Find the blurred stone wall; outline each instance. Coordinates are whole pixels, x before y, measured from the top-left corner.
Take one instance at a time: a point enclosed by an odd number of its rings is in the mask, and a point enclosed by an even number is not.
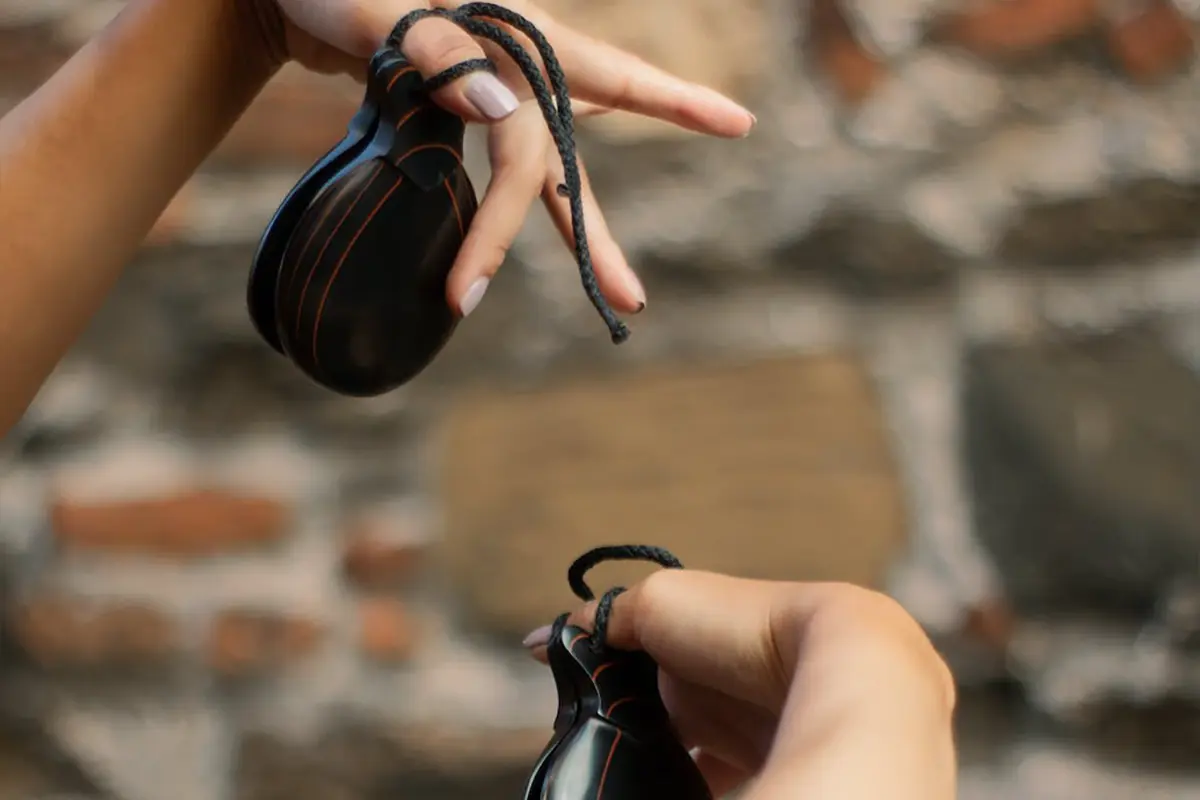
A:
[[[284,70],[200,174],[177,197],[118,290],[15,431],[4,440],[0,517],[4,602],[2,715],[45,753],[45,774],[0,797],[92,788],[125,799],[514,797],[546,734],[555,701],[546,674],[517,651],[521,633],[571,605],[562,571],[590,545],[624,539],[668,543],[688,564],[765,577],[855,580],[892,591],[929,627],[956,668],[972,711],[971,689],[1009,679],[1019,694],[983,716],[964,715],[963,800],[1200,795],[1200,777],[1168,768],[1200,747],[1200,663],[1193,656],[1200,618],[1200,264],[1200,74],[1192,60],[1198,7],[1182,0],[812,0],[810,4],[553,0],[547,7],[590,32],[746,101],[761,122],[747,141],[708,141],[622,114],[588,122],[579,142],[610,225],[645,278],[651,301],[628,344],[614,349],[582,293],[570,258],[539,211],[481,307],[430,370],[405,389],[375,400],[341,399],[317,389],[255,338],[243,305],[245,275],[260,230],[298,174],[340,135],[360,96],[354,83]],[[123,5],[99,0],[3,0],[0,4],[0,104],[16,103]],[[468,156],[476,185],[487,185],[481,146],[473,139]],[[636,574],[597,570],[599,584]]]

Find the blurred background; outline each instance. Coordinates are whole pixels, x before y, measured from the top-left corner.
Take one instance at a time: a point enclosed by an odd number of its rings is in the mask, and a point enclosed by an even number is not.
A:
[[[565,21],[747,102],[761,122],[747,141],[706,141],[621,114],[588,122],[579,143],[610,224],[646,281],[650,302],[627,345],[615,349],[581,291],[575,265],[539,208],[488,296],[433,368],[402,390],[370,401],[340,398],[315,387],[255,337],[244,307],[245,279],[258,235],[292,182],[341,135],[361,96],[355,83],[285,69],[167,212],[107,306],[3,445],[0,485],[0,800],[63,796],[133,800],[496,800],[519,797],[530,762],[546,741],[556,702],[549,676],[519,651],[522,635],[573,605],[564,574],[573,557],[601,542],[664,544],[690,566],[762,578],[851,580],[891,592],[927,627],[959,676],[962,800],[1200,799],[1200,74],[1193,62],[1200,5],[1192,0],[612,0],[546,0]],[[0,108],[17,103],[123,6],[112,0],[0,0]],[[634,579],[645,570],[600,567],[597,585]],[[476,186],[487,185],[482,146],[467,142]]]

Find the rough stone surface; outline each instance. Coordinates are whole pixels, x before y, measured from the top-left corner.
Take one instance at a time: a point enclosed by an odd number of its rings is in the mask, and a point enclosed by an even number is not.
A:
[[[1200,482],[1200,381],[1150,333],[1132,330],[1082,341],[980,348],[969,356],[965,391],[966,415],[970,421],[967,439],[979,534],[1000,563],[1008,592],[1022,607],[1045,610],[1048,605],[1081,604],[1146,613],[1164,587],[1193,572],[1200,561],[1200,506],[1191,487]]]

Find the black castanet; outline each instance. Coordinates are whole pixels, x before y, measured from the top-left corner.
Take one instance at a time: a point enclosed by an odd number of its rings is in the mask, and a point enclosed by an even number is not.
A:
[[[249,312],[260,335],[316,382],[343,395],[366,397],[387,393],[408,381],[431,362],[454,332],[458,319],[446,300],[446,279],[477,210],[477,196],[462,162],[465,122],[431,102],[420,73],[394,49],[383,49],[371,61],[363,103],[349,125],[347,135],[303,176],[280,206],[259,243],[248,286]]]
[[[647,653],[603,648],[597,653],[589,633],[573,625],[563,625],[549,644],[548,657],[560,699],[552,738],[535,766],[525,794],[526,800],[713,800],[710,790],[694,761],[674,733],[658,687],[658,666]]]

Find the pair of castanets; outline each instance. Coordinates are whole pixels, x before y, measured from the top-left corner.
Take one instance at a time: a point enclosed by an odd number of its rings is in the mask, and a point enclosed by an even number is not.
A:
[[[446,300],[446,280],[478,209],[475,190],[463,165],[464,121],[433,103],[430,92],[471,71],[495,68],[488,60],[466,62],[426,81],[402,55],[400,45],[412,24],[431,14],[449,18],[472,34],[496,42],[516,62],[531,85],[563,161],[565,179],[558,192],[570,200],[576,256],[584,288],[608,326],[614,342],[624,341],[629,332],[601,296],[591,263],[583,217],[581,177],[575,155],[573,119],[564,74],[547,40],[530,22],[506,8],[488,3],[471,3],[454,10],[421,10],[405,16],[370,62],[364,99],[344,138],[308,170],[282,202],[261,239],[250,274],[248,292],[249,315],[262,338],[319,384],[346,396],[376,396],[401,386],[427,367],[451,337],[459,319]],[[546,68],[549,88],[536,62],[497,22],[518,30],[534,42]]]

